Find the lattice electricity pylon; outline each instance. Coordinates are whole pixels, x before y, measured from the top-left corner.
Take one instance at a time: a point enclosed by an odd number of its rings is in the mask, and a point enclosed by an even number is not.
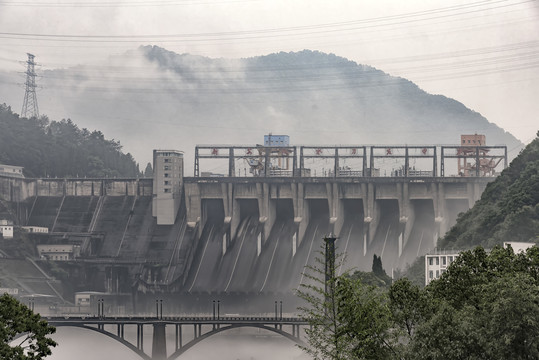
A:
[[[25,87],[25,95],[21,112],[21,117],[30,118],[35,117],[39,117],[39,112],[36,93],[36,86],[35,77],[36,79],[34,56],[33,54],[27,53],[28,57],[27,64],[26,78]]]

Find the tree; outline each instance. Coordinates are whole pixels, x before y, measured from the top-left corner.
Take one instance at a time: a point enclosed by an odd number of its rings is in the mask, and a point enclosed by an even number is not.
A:
[[[422,319],[410,341],[408,351],[410,359],[539,359],[539,260],[539,248],[531,247],[525,254],[514,254],[511,248],[496,247],[489,253],[479,247],[471,251],[465,251],[452,263],[440,279],[432,281],[423,291],[428,296],[432,307],[423,313]]]
[[[51,121],[46,117],[26,119],[20,118],[5,105],[0,104],[0,163],[23,166],[25,175],[32,177],[39,177],[100,176],[140,176],[138,166],[131,155],[122,153],[122,147],[119,141],[105,139],[104,135],[98,131],[91,132],[87,129],[81,129],[71,120]]]
[[[51,326],[44,320],[42,320],[39,314],[35,314],[27,307],[8,294],[4,294],[0,299],[0,358],[4,360],[40,360],[51,354],[51,347],[56,346],[56,342],[46,335],[55,333],[55,328]],[[14,346],[10,345],[15,342]]]
[[[382,264],[381,256],[377,256],[375,253],[373,256],[372,271],[374,274],[380,276],[380,275],[384,275],[386,274]]]
[[[346,335],[339,320],[337,296],[335,289],[337,281],[334,270],[329,273],[329,277],[326,284],[325,260],[325,251],[323,248],[316,258],[316,266],[307,266],[303,273],[307,281],[301,284],[297,292],[298,297],[305,301],[305,305],[298,308],[301,312],[300,316],[309,323],[310,327],[305,330],[307,338],[308,346],[300,346],[300,348],[308,354],[315,360],[324,360],[329,359],[334,360],[347,359],[346,350],[348,344]]]
[[[373,254],[372,272],[366,272],[356,271],[352,276],[360,280],[362,284],[372,285],[378,287],[388,287],[391,285],[392,281],[391,277],[388,276],[383,268],[381,257]]]
[[[388,305],[387,294],[380,288],[363,284],[359,279],[344,276],[339,278],[337,285],[338,317],[341,332],[346,344],[344,351],[348,358],[357,359],[381,359],[399,358],[396,348],[396,339],[391,333],[391,315]]]
[[[299,308],[302,313],[301,317],[307,321],[310,326],[306,331],[308,347],[300,347],[315,360],[322,359],[338,360],[343,359],[383,359],[398,358],[396,342],[397,338],[391,334],[391,314],[389,310],[387,296],[385,292],[385,272],[379,275],[384,279],[379,279],[377,275],[357,272],[350,276],[347,272],[340,276],[335,276],[334,267],[326,274],[325,267],[325,249],[321,249],[320,256],[316,258],[316,266],[308,266],[303,274],[308,280],[297,293],[299,297],[305,301],[306,305]],[[375,286],[364,283],[364,278],[380,286]]]
[[[148,162],[144,171],[144,177],[147,178],[152,178],[153,176],[153,171],[152,166],[150,162]]]
[[[417,326],[423,322],[426,315],[429,311],[429,302],[425,292],[422,292],[419,286],[415,285],[407,278],[403,278],[396,281],[391,287],[389,291],[389,306],[395,327],[404,333],[408,341],[414,336]]]

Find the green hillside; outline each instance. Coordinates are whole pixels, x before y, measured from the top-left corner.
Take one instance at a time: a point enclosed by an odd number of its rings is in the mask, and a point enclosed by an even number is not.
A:
[[[131,155],[122,153],[122,147],[118,141],[105,139],[104,135],[99,131],[91,132],[85,128],[80,129],[71,120],[51,121],[45,116],[30,119],[20,118],[18,114],[13,113],[10,107],[0,103],[0,164],[23,166],[25,177],[133,177],[139,174],[138,166]]]
[[[488,185],[481,198],[474,207],[459,217],[456,224],[438,244],[438,248],[469,248],[473,246],[480,245],[486,248],[491,248],[506,241],[539,242],[539,133],[538,137],[529,144],[511,163],[496,180]]]

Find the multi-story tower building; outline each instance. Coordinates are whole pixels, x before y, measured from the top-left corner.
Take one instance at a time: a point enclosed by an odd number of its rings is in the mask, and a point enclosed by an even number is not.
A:
[[[174,224],[180,205],[183,185],[183,152],[175,150],[153,150],[153,188],[152,211],[152,215],[157,218],[157,225],[170,225]]]

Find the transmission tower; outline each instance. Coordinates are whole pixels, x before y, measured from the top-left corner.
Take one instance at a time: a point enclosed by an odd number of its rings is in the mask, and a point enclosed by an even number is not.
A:
[[[36,79],[34,56],[33,54],[27,53],[28,57],[27,64],[26,76],[25,89],[25,95],[24,99],[21,113],[21,117],[30,118],[35,117],[39,117],[39,112],[36,93],[36,86],[35,77]]]

